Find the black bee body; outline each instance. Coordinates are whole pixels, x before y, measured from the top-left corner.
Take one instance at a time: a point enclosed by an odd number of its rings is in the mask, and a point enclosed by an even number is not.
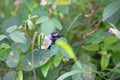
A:
[[[61,37],[60,34],[56,33],[58,32],[54,32],[52,33],[51,34],[51,39],[52,43],[51,44],[48,48],[49,50],[51,46],[51,45],[55,43],[56,40]]]
[[[53,32],[52,34],[51,32],[51,38],[53,44],[59,37],[60,39],[60,35],[56,32]]]

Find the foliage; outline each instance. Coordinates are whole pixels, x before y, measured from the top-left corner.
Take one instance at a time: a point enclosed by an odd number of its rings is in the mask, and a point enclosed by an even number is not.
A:
[[[0,7],[0,80],[119,80],[120,78],[120,40],[119,42],[120,37],[120,33],[119,29],[120,23],[120,0],[0,0]],[[57,40],[53,41],[49,47],[45,49],[41,49],[44,42],[48,45],[46,36],[51,36],[49,35],[54,32],[56,32],[61,35]]]

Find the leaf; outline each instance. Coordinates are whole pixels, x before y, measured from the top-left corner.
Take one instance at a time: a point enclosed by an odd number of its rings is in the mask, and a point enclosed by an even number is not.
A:
[[[96,71],[83,70],[72,70],[74,71],[70,71],[64,74],[57,78],[57,80],[63,80],[68,77],[72,75],[78,74],[83,72],[83,73],[96,72]]]
[[[60,5],[70,5],[72,3],[68,0],[57,0],[57,4]]]
[[[59,51],[59,47],[58,46],[54,44],[55,45],[51,45],[50,50],[51,54],[55,54],[54,55],[58,53]]]
[[[57,39],[55,43],[66,51],[69,56],[76,61],[76,57],[71,47],[70,46],[70,45],[63,41],[59,39],[58,40]]]
[[[62,54],[59,53],[57,54],[53,57],[53,63],[55,66],[56,68],[58,66],[63,58]]]
[[[119,40],[114,36],[109,36],[106,38],[105,39],[103,42],[105,46],[110,45],[111,45],[117,42]]]
[[[101,69],[104,70],[106,69],[109,63],[111,54],[103,54],[101,58]]]
[[[14,50],[19,50],[23,52],[24,53],[27,51],[30,45],[30,41],[28,40],[27,39],[27,43],[24,44],[20,43],[14,43],[16,42],[12,43],[11,48]]]
[[[116,42],[118,43],[114,43],[116,44],[112,46],[112,49],[117,52],[120,52],[120,42]]]
[[[103,16],[102,20],[105,21],[106,20],[118,11],[120,10],[120,0],[118,0],[110,4],[104,9]]]
[[[83,72],[80,73],[75,75],[72,75],[72,79],[77,80],[95,80],[95,76],[96,76],[94,72],[92,71],[96,71],[96,69],[95,65],[89,62],[82,62],[81,64],[82,66],[81,70],[85,70],[90,72],[89,73]],[[75,63],[74,65],[73,63],[72,70],[80,70],[78,66],[77,67],[77,63]]]
[[[40,34],[42,32],[45,34],[43,35],[48,35],[52,33],[54,31],[55,27],[53,23],[54,22],[49,21],[42,23],[40,28],[41,30]]]
[[[6,19],[3,24],[2,29],[2,33],[8,36],[9,34],[6,30],[10,27],[15,25],[19,25],[18,21],[18,17],[16,16],[12,17],[10,19]],[[24,20],[25,20],[25,19],[24,18]]]
[[[112,62],[116,65],[120,63],[120,52],[116,52],[118,53],[113,53],[111,57],[112,57]]]
[[[46,77],[51,64],[50,62],[47,62],[45,65],[41,66],[41,70],[43,75],[45,76],[43,77]]]
[[[9,47],[8,49],[6,49],[0,50],[0,57],[2,57],[8,54],[11,50]]]
[[[49,50],[45,49],[40,50],[38,49],[34,49],[33,52],[33,64],[32,61],[32,52],[31,52],[24,56],[23,60],[22,61],[22,70],[25,71],[29,71],[33,70],[33,66],[32,66],[34,63],[34,67],[35,69],[43,65],[48,62],[48,60],[54,55],[52,54],[51,54]]]
[[[21,43],[25,44],[27,41],[24,35],[18,31],[14,31],[14,32],[10,34],[10,38],[15,42],[17,43]]]
[[[8,54],[11,50],[10,46],[8,44],[4,43],[3,42],[0,46],[0,57],[2,57]]]
[[[80,58],[79,58],[81,62],[89,62],[91,58],[90,55],[91,54],[81,54]]]
[[[86,41],[84,42],[95,44],[102,42],[104,39],[104,37],[99,35],[92,35],[94,36],[90,36],[84,40]]]
[[[56,79],[59,75],[60,70],[59,70],[58,66],[57,68],[51,69],[48,71],[48,75],[44,78],[41,80],[56,80]],[[54,70],[54,71],[53,72],[53,70]]]
[[[45,11],[42,7],[41,9],[40,6],[38,6],[32,10],[30,15],[32,16],[37,15],[42,17],[43,16],[48,16],[48,13],[46,9]],[[37,3],[36,2],[36,4],[37,4]]]
[[[99,44],[89,44],[91,45],[83,46],[82,47],[82,48],[88,51],[95,51],[99,50]]]
[[[66,38],[62,37],[59,37],[61,38],[57,39],[67,43],[68,42]]]
[[[45,22],[49,20],[49,17],[47,16],[44,16],[40,17],[40,18],[36,20],[35,24],[39,24]]]
[[[104,49],[109,50],[110,50],[114,48],[114,46],[113,48],[114,44],[118,43],[118,39],[114,36],[108,36],[108,38],[107,36],[103,42],[105,44],[103,45]]]
[[[62,29],[62,25],[61,24],[56,18],[53,18],[47,21],[42,23],[40,28],[39,29],[39,33],[43,32],[45,35],[48,35],[52,33],[55,29],[55,27],[60,30]]]
[[[51,21],[56,28],[60,30],[62,30],[62,26],[60,22],[60,21],[55,18],[52,18]]]
[[[4,35],[0,35],[0,41],[1,41],[5,38],[7,37]]]
[[[22,70],[18,70],[16,73],[16,79],[14,80],[23,80],[23,75]]]
[[[114,24],[114,25],[119,21],[120,17],[119,14],[120,16],[120,12],[116,12],[116,13],[109,17],[106,21],[106,22]]]
[[[17,67],[17,66],[19,62],[19,53],[14,51],[12,52],[10,52],[7,58],[6,63],[8,67],[12,68]]]
[[[60,50],[59,54],[60,53],[66,58],[71,59],[71,56],[65,51],[66,50],[60,47],[59,51]]]
[[[69,12],[69,7],[65,5],[61,5],[59,6],[58,7],[58,11],[62,12],[60,13],[68,14]]]
[[[0,49],[6,49],[10,48],[10,45],[6,44],[8,43],[3,43],[0,45]]]
[[[17,25],[12,25],[14,26],[11,26],[6,29],[6,32],[11,33],[17,29]]]
[[[3,78],[3,80],[15,80],[16,74],[16,72],[14,71],[9,71],[8,74],[7,72]]]
[[[81,71],[77,70],[72,71],[68,72],[57,78],[57,80],[63,80],[68,77],[75,74],[81,73]]]

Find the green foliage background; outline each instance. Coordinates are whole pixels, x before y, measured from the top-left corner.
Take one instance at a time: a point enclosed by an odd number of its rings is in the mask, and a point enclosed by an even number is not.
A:
[[[44,5],[45,6],[40,5],[40,0],[18,0],[19,4],[15,5],[15,0],[1,0],[0,3],[0,80],[119,80],[120,78],[120,40],[114,35],[108,32],[109,28],[115,28],[119,31],[120,21],[120,0],[46,0],[48,4]],[[57,39],[54,44],[51,45],[50,49],[40,49],[41,45],[39,41],[44,39],[39,38],[41,33],[48,35],[53,32],[58,32],[61,36],[61,38]],[[120,32],[118,32],[118,36],[120,37]]]

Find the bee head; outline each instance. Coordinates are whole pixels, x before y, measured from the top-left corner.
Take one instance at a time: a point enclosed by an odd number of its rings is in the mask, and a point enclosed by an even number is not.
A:
[[[55,41],[56,40],[59,38],[60,38],[60,34],[56,33],[58,32],[53,32],[52,34],[51,32],[52,40],[54,43]]]

